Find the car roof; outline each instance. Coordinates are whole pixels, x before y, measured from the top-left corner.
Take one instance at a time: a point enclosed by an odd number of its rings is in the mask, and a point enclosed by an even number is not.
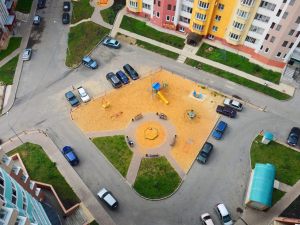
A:
[[[224,204],[220,203],[217,205],[217,207],[219,210],[222,216],[230,215],[229,214],[229,213],[226,208]]]
[[[85,56],[84,55],[83,60],[89,61],[93,59],[89,56]],[[68,14],[67,12],[66,14]]]
[[[102,188],[97,194],[101,199],[103,195],[109,191],[105,188]]]
[[[218,126],[217,124],[218,129],[219,127],[223,127],[227,126],[227,123],[223,121],[219,121]]]
[[[207,142],[205,142],[202,148],[202,150],[204,150],[206,152],[212,151],[210,150],[214,147],[213,146],[211,143]]]
[[[68,97],[72,97],[75,96],[73,92],[71,91],[69,91],[64,94]]]
[[[107,193],[109,194],[105,195],[105,197],[103,198],[108,204],[112,206],[112,205],[116,203],[116,199],[113,197],[111,193]]]
[[[291,133],[292,132],[300,133],[300,128],[296,127],[294,127],[291,129]]]

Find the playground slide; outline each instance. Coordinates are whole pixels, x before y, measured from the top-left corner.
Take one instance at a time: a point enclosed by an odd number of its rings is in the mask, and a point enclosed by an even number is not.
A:
[[[160,91],[158,91],[157,94],[162,101],[166,104],[170,104],[169,103],[168,101]]]

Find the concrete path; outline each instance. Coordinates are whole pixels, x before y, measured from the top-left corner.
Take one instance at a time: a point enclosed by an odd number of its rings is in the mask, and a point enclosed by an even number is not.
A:
[[[88,19],[83,19],[74,24],[71,24],[68,26],[72,27],[76,26],[84,22],[88,22],[91,21],[91,18],[86,18]]]
[[[112,29],[113,26],[105,22],[102,17],[100,13],[100,11],[108,8],[112,6],[114,1],[113,0],[109,0],[107,4],[105,5],[98,5],[97,3],[98,1],[96,0],[92,0],[94,1],[90,1],[91,7],[92,5],[94,7],[94,11],[91,17],[91,21],[95,22],[96,23],[109,29]]]
[[[0,62],[0,67],[1,67],[11,60],[13,58],[19,54],[20,54],[21,50],[20,46],[19,48],[18,48],[15,50],[9,55],[2,60]]]
[[[126,7],[123,8],[123,9],[119,11],[115,19],[113,27],[110,33],[111,38],[112,37],[115,37],[118,32],[120,25],[122,21],[123,17],[126,13]]]
[[[278,181],[279,180],[275,180],[274,183],[274,188],[287,193],[288,192],[292,190],[292,186],[286,184]]]
[[[89,210],[93,216],[97,221],[100,224],[114,225],[115,223],[111,218],[106,212],[95,196],[83,182],[79,176],[66,160],[63,156],[60,151],[57,147],[47,135],[47,134],[41,131],[27,131],[22,133],[16,137],[9,139],[9,141],[3,144],[2,147],[5,152],[8,152],[13,149],[24,143],[28,142],[40,145],[51,160],[56,163],[57,168],[68,183],[82,202]]]

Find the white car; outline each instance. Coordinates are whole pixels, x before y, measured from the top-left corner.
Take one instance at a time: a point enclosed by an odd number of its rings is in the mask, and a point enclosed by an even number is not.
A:
[[[23,61],[27,61],[30,60],[32,53],[32,49],[30,48],[26,48],[23,53],[22,58]]]
[[[214,225],[214,224],[211,217],[208,213],[205,213],[201,215],[200,218],[202,225]]]
[[[77,88],[78,94],[79,92],[80,97],[83,102],[87,102],[90,101],[90,97],[89,96],[85,90],[82,86],[81,86]]]
[[[41,17],[39,15],[35,15],[37,16],[34,16],[33,23],[35,25],[39,25],[41,21]]]
[[[228,106],[238,111],[242,111],[243,107],[242,103],[238,102],[238,101],[227,98],[226,98],[223,103],[225,106]]]
[[[118,207],[118,202],[114,196],[113,196],[111,192],[104,188],[102,188],[97,194],[100,199],[112,209],[114,209]]]
[[[227,209],[224,204],[220,203],[219,203],[214,207],[216,208],[214,208],[217,214],[223,225],[233,225],[233,222],[229,213]]]

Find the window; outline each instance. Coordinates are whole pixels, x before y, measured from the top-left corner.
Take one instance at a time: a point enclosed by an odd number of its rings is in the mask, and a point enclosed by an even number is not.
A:
[[[263,34],[264,30],[263,28],[257,26],[251,25],[250,29],[249,30],[256,33],[261,34]]]
[[[300,33],[300,31],[298,31],[295,37],[299,37]]]
[[[268,40],[269,36],[269,35],[268,33],[265,37],[265,40]]]
[[[270,27],[272,30],[274,28],[275,24],[273,21]]]
[[[179,30],[180,32],[184,32],[185,30],[185,28],[184,27],[180,27]]]
[[[189,13],[192,13],[192,8],[185,5],[182,5],[182,6],[181,10]]]
[[[151,5],[144,3],[143,2],[142,7],[146,9],[151,10]]]
[[[283,54],[285,55],[281,58],[285,59],[287,54]]]
[[[294,44],[295,43],[291,43],[289,46],[289,48],[292,48]]]
[[[269,48],[266,48],[265,51],[266,54],[269,50]]]
[[[295,30],[291,29],[288,34],[288,35],[292,36],[294,34]]]
[[[282,44],[282,47],[286,47],[288,43],[288,41],[284,41]]]
[[[158,17],[160,17],[160,13],[158,12],[156,12],[156,17],[160,18]]]
[[[172,16],[172,22],[174,22],[174,16]]]
[[[204,26],[202,25],[201,25],[194,23],[193,26],[194,29],[199,31],[203,31]]]
[[[203,2],[204,1],[199,1],[198,3],[198,7],[204,9],[208,9],[209,7],[209,3]]]
[[[170,16],[168,14],[166,17],[166,21],[170,21]]]
[[[156,4],[156,0],[154,0],[154,6]]]
[[[254,0],[241,0],[241,4],[243,5],[252,6]]]
[[[233,27],[239,30],[242,30],[244,28],[244,24],[242,24],[238,22],[234,21],[233,23]]]
[[[220,10],[224,10],[224,4],[219,3],[218,6],[219,11]]]
[[[293,6],[295,2],[295,0],[291,0],[289,3],[290,6]]]
[[[276,6],[277,5],[266,1],[261,1],[260,7],[273,11],[274,11],[274,10]]]
[[[207,38],[211,40],[215,39],[214,38],[214,35],[210,34],[209,34]]]
[[[275,37],[273,35],[270,40],[271,44],[272,43],[275,41]]]
[[[238,35],[234,33],[230,32],[229,37],[234,40],[239,40],[240,39],[240,35]]]
[[[172,5],[170,4],[168,4],[167,9],[167,10],[171,10],[172,9]]]
[[[158,1],[158,5],[160,8],[161,4],[161,1]]]
[[[221,16],[217,15],[216,15],[215,19],[216,21],[220,21],[221,20]]]
[[[130,7],[134,8],[138,8],[138,4],[139,3],[132,1],[129,2]]]
[[[186,23],[190,23],[190,19],[182,16],[180,16],[179,19],[179,21]]]
[[[17,196],[15,195],[17,195],[16,188],[13,182],[11,182],[12,186],[12,198],[11,202],[15,205],[17,200]]]
[[[288,0],[283,0],[283,3],[286,3],[287,1]]]
[[[218,29],[218,27],[217,26],[213,26],[212,29],[215,33]]]
[[[205,14],[197,13],[196,12],[195,18],[199,20],[204,21],[206,20],[206,15]]]
[[[173,11],[177,10],[176,9],[176,5],[173,6]]]
[[[283,10],[279,9],[276,15],[278,17],[279,17],[282,11]]]
[[[278,52],[276,56],[276,57],[280,57],[281,53],[282,52]]]
[[[283,17],[282,15],[282,19],[286,19],[288,15],[288,12],[284,12]]]
[[[282,26],[278,24],[276,28],[277,31],[280,31],[281,27]]]
[[[295,22],[295,23],[300,24],[300,16],[298,16],[296,21]]]
[[[270,18],[270,17],[260,14],[257,13],[255,16],[255,19],[263,22],[268,23],[268,22]]]
[[[254,44],[256,41],[256,39],[252,37],[248,36],[247,36],[245,40],[246,41]]]
[[[260,50],[264,49],[263,48],[263,45],[261,45]]]
[[[248,17],[248,12],[238,9],[237,11],[237,15],[242,18],[245,19],[249,18]]]

